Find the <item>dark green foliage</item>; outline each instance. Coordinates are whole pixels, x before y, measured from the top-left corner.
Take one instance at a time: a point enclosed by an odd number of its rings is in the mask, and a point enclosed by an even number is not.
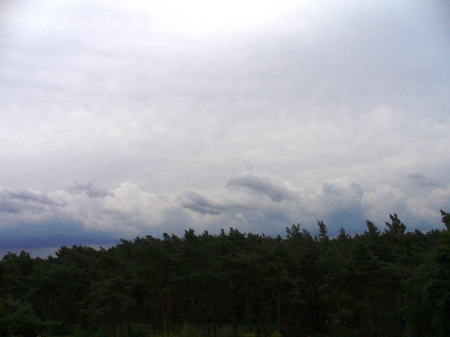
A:
[[[120,337],[157,336],[237,336],[245,332],[249,336],[280,336],[291,337],[304,335],[359,336],[450,336],[450,235],[448,231],[435,230],[425,233],[419,231],[407,232],[405,225],[394,212],[382,233],[371,221],[366,221],[367,229],[362,234],[348,235],[342,226],[336,238],[329,238],[326,224],[318,220],[318,234],[313,236],[298,224],[286,229],[286,238],[241,232],[233,228],[214,236],[206,231],[198,236],[191,228],[181,237],[164,233],[162,239],[149,236],[131,241],[124,240],[114,248],[98,250],[81,246],[61,247],[54,257],[32,259],[27,252],[6,254],[0,262],[0,336],[108,336]],[[442,221],[448,230],[450,224],[450,214],[441,210]]]
[[[389,214],[392,223],[386,222],[385,223],[388,228],[388,229],[385,230],[385,233],[391,236],[397,237],[404,234],[406,229],[406,226],[401,221],[398,217],[394,212],[394,215]]]
[[[0,335],[6,337],[20,336],[25,337],[34,337],[40,334],[44,329],[44,325],[41,320],[37,317],[29,303],[18,300],[0,300]]]
[[[426,256],[422,264],[415,271],[411,278],[405,281],[404,285],[406,290],[407,296],[406,305],[404,309],[408,324],[409,332],[409,336],[450,336],[450,232],[445,231],[440,238],[430,254]]]
[[[440,213],[441,211],[442,221],[445,226],[446,226],[447,230],[450,230],[450,213],[445,212],[441,210]]]
[[[34,262],[28,253],[22,251],[19,255],[8,252],[3,258],[0,267],[0,289],[2,297],[14,300],[23,298],[27,292],[29,287],[29,277],[32,272]]]

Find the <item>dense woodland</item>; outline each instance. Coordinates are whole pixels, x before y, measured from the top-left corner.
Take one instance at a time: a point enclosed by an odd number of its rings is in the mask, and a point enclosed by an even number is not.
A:
[[[259,336],[263,337],[332,336],[450,336],[450,214],[441,211],[443,222],[447,229],[426,232],[408,231],[396,214],[392,215],[382,231],[369,221],[363,233],[349,236],[342,227],[337,238],[328,238],[326,224],[318,221],[318,235],[313,236],[299,225],[287,228],[285,237],[271,237],[260,234],[242,233],[232,228],[217,235],[206,233],[198,235],[190,228],[182,237],[164,234],[162,239],[149,236],[130,241],[124,240],[113,248],[96,250],[85,246],[61,247],[55,257],[33,258],[26,252],[6,254],[0,262],[0,336],[115,336],[119,337],[142,336]]]

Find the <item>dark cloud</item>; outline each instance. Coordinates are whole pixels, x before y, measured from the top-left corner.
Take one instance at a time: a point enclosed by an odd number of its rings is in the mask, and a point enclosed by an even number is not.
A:
[[[360,185],[356,182],[346,182],[324,181],[321,188],[321,192],[325,196],[338,200],[340,202],[347,200],[360,201],[364,193],[364,192]]]
[[[60,204],[55,201],[50,199],[46,194],[42,192],[38,192],[38,193],[25,190],[18,192],[8,191],[4,194],[6,194],[8,198],[22,201],[23,202],[29,202],[36,203],[44,205],[58,205]]]
[[[109,196],[114,196],[114,194],[113,193],[109,191],[103,190],[95,186],[91,183],[81,184],[75,181],[73,186],[68,186],[69,191],[73,191],[77,193],[84,193],[88,196],[92,198],[103,198]]]
[[[44,210],[48,206],[64,206],[64,204],[60,202],[50,199],[46,193],[42,192],[35,192],[27,190],[19,191],[12,191],[8,189],[3,189],[5,190],[0,191],[0,212],[14,213],[17,214],[21,213],[25,210],[35,212],[39,212]]]
[[[34,248],[51,247],[64,245],[69,246],[77,244],[85,245],[96,244],[109,244],[119,241],[119,237],[113,234],[93,230],[89,231],[85,229],[82,222],[62,216],[54,216],[48,219],[36,221],[27,220],[15,222],[13,226],[0,227],[0,247],[3,249],[21,249]]]
[[[420,187],[442,187],[443,185],[433,179],[425,177],[423,174],[417,173],[407,174],[406,176],[413,185]]]
[[[364,210],[360,207],[356,207],[352,209],[339,209],[329,214],[324,214],[322,218],[317,220],[323,220],[327,226],[329,236],[333,237],[337,236],[340,229],[342,227],[345,229],[347,234],[361,233],[362,229],[364,229],[366,219],[364,216]]]
[[[2,196],[0,196],[0,212],[12,213],[16,214],[21,213],[22,208],[16,203],[12,202],[12,201],[7,199]]]
[[[226,185],[228,187],[242,187],[247,189],[255,193],[265,195],[269,197],[272,201],[276,202],[287,201],[291,201],[299,198],[297,195],[283,187],[277,185],[271,182],[269,178],[258,177],[252,174],[246,174],[246,175],[229,179]]]
[[[225,212],[229,208],[225,206],[213,201],[210,199],[202,195],[198,192],[194,191],[185,192],[180,202],[183,207],[187,208],[199,213],[204,214],[208,214],[217,215]]]
[[[291,216],[293,216],[287,212],[283,209],[279,209],[275,207],[269,207],[263,211],[264,216],[266,220],[266,222],[274,224],[284,223],[286,225],[292,222]]]

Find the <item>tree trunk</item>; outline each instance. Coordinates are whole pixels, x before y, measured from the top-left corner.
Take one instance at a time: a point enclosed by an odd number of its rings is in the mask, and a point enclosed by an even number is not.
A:
[[[156,336],[156,329],[155,324],[156,326],[155,321],[155,314],[153,310],[152,312],[152,324],[153,336]]]
[[[111,327],[113,333],[113,337],[116,337],[116,325],[113,323]]]
[[[118,306],[119,306],[116,299],[114,299],[113,309],[117,320],[119,324],[119,328],[120,334],[121,337],[124,337],[123,325],[122,324],[121,317]]]
[[[121,337],[124,337],[124,334],[122,322],[119,322],[119,327],[120,331],[119,329]]]
[[[277,329],[279,333],[281,329],[280,310],[280,297],[278,297],[277,300]]]
[[[166,316],[166,312],[165,308],[164,299],[161,294],[162,315],[163,327],[164,336],[168,335],[167,334],[167,329]]]
[[[130,322],[131,321],[127,320],[128,337],[132,337],[131,330]]]
[[[292,337],[292,325],[291,312],[290,307],[291,307],[289,304],[288,309],[288,336],[291,337]]]
[[[233,305],[231,305],[231,314],[232,328],[233,328],[232,332],[232,336],[235,337],[237,336],[237,321],[235,311],[235,309]]]
[[[255,325],[257,337],[260,337],[261,335],[259,325],[258,318],[256,314],[255,321]]]
[[[281,298],[282,296],[280,291],[279,290],[277,296],[275,296],[275,292],[273,288],[272,289],[272,294],[277,303],[277,331],[280,332],[281,332],[281,317],[280,319],[281,311]]]
[[[144,299],[143,306],[143,313],[144,323],[145,337],[148,337],[148,330],[146,316],[145,304],[145,300]]]
[[[252,334],[251,320],[251,311],[253,303],[253,298],[251,290],[250,291],[248,286],[246,287],[245,296],[247,313],[247,317],[248,333],[251,334]],[[249,292],[249,296],[248,294]]]

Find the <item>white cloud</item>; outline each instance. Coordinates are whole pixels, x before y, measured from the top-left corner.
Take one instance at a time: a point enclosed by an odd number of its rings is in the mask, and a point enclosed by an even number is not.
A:
[[[364,198],[364,202],[368,219],[373,219],[373,221],[381,222],[385,217],[386,219],[386,214],[390,214],[394,213],[400,214],[404,213],[408,211],[408,198],[401,190],[397,188],[393,188],[387,185],[378,185],[376,189],[372,192],[366,194]]]
[[[52,236],[71,242],[71,236],[73,243],[94,244],[103,236],[110,239],[123,237],[129,239],[136,236],[155,235],[170,232],[181,234],[184,229],[193,228],[199,231],[207,230],[217,233],[219,229],[232,227],[251,232],[263,232],[274,235],[282,232],[290,224],[300,222],[302,226],[314,232],[316,220],[324,220],[327,224],[331,235],[335,234],[340,227],[346,228],[349,233],[353,233],[364,227],[364,220],[369,219],[382,227],[389,214],[397,213],[410,230],[416,228],[428,230],[439,225],[439,208],[447,209],[450,204],[450,193],[447,189],[434,189],[427,197],[427,204],[422,200],[405,195],[400,189],[384,185],[378,185],[375,190],[364,191],[360,184],[348,177],[325,181],[315,193],[309,194],[291,184],[289,190],[299,197],[282,200],[267,198],[265,194],[255,193],[253,189],[237,190],[224,187],[219,191],[181,191],[173,195],[156,195],[143,191],[136,185],[130,182],[121,183],[119,187],[111,191],[94,197],[84,190],[75,190],[69,187],[69,192],[61,190],[48,193],[36,191],[12,191],[3,187],[1,195],[0,214],[4,221],[0,229],[4,238],[19,245],[34,247],[45,247]],[[100,190],[92,184],[79,184],[96,191]],[[271,190],[279,191],[280,187],[274,183],[270,183]],[[261,177],[258,181],[266,184],[270,182]],[[29,234],[22,238],[24,229]]]

